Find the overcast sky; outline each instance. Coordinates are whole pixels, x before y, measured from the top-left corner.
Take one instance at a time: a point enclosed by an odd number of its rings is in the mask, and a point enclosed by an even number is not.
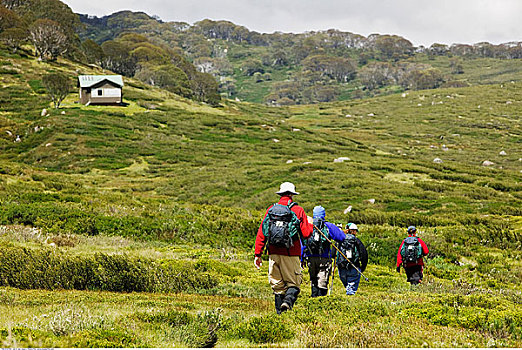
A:
[[[269,33],[276,31],[299,33],[307,31],[324,30],[332,28],[364,35],[375,33],[400,35],[408,39],[415,45],[429,46],[435,42],[447,44],[458,43],[470,44],[485,41],[495,44],[512,41],[522,41],[522,0],[169,0],[62,0],[78,13],[102,16],[122,10],[142,11],[150,15],[158,15],[163,21],[180,21],[192,24],[202,19],[227,20],[255,31]]]

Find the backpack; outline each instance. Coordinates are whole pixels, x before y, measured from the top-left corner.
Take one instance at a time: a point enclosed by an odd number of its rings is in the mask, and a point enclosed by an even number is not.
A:
[[[400,254],[404,263],[416,263],[422,256],[422,247],[417,237],[410,236],[405,239],[402,246]]]
[[[354,264],[359,261],[359,252],[357,248],[357,241],[355,236],[351,234],[346,234],[346,238],[341,242],[339,246],[339,250],[346,256],[346,258],[341,254],[338,251],[337,256],[337,264],[341,267],[346,268],[349,264],[346,259],[347,258]]]
[[[306,248],[311,255],[321,255],[330,248],[330,242],[328,242],[327,237],[329,237],[329,232],[328,228],[325,224],[325,220],[317,217],[314,221],[314,228],[311,237],[307,239],[306,244]],[[321,232],[316,229],[319,228]]]
[[[292,202],[287,205],[284,205],[276,203],[270,208],[262,224],[262,229],[263,233],[267,239],[268,244],[278,247],[285,248],[289,248],[293,246],[293,243],[297,238],[300,231],[300,222],[295,213],[290,209],[298,203]]]

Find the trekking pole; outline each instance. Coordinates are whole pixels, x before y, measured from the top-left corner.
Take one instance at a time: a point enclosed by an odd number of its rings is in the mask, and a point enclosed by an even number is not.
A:
[[[332,275],[331,280],[330,286],[328,290],[328,295],[331,295],[331,292],[333,288],[333,285],[335,274],[336,256],[334,256],[333,261],[332,269],[331,274]]]
[[[366,281],[369,282],[369,279],[349,260],[343,252],[336,247],[336,246],[315,224],[312,224],[318,232],[320,232],[327,241],[339,252],[358,273],[362,276],[363,276]]]

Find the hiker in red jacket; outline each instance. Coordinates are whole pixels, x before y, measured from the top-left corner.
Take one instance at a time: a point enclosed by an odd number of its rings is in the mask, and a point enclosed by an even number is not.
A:
[[[280,195],[279,202],[269,207],[258,230],[255,245],[255,253],[254,266],[259,269],[262,264],[261,255],[266,244],[268,245],[269,265],[268,277],[275,296],[275,307],[278,314],[292,308],[299,294],[302,281],[302,272],[300,263],[301,249],[301,239],[310,237],[313,231],[312,218],[306,216],[303,208],[293,201],[292,196],[298,194],[293,183],[285,182],[280,185],[280,190],[276,193]]]
[[[400,274],[400,267],[402,264],[407,275],[407,281],[414,285],[422,283],[424,262],[423,261],[423,256],[426,256],[429,252],[427,245],[420,238],[416,237],[416,230],[415,226],[410,226],[407,231],[409,236],[405,239],[404,239],[399,248],[397,255],[397,260],[396,269]]]

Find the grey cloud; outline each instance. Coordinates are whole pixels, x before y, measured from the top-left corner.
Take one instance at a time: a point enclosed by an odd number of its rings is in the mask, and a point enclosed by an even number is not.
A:
[[[87,2],[80,0],[64,0],[76,12],[92,14],[100,16],[126,9],[139,10],[152,15],[157,15],[167,21],[181,21],[192,23],[206,18],[230,20],[235,23],[260,32],[269,32],[280,31],[293,33],[315,30],[324,30],[332,28],[367,35],[374,33],[401,35],[416,44],[428,46],[435,42],[448,44],[455,43],[474,43],[484,41],[496,43],[522,39],[522,28],[519,24],[519,16],[522,11],[522,3],[518,0],[499,0],[495,1],[483,0],[377,0],[289,0],[285,1],[267,0],[194,0],[190,1],[142,0],[119,0],[113,1],[91,0]]]

